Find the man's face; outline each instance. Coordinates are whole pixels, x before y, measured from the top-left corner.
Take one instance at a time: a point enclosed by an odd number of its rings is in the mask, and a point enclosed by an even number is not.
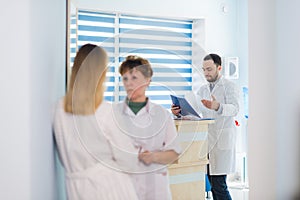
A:
[[[205,77],[208,82],[215,82],[218,78],[220,73],[221,67],[221,66],[216,67],[218,66],[212,61],[214,60],[205,60],[207,61],[203,61],[203,72]]]

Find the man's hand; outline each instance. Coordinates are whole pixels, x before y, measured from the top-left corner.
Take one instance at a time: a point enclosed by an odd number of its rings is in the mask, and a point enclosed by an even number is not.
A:
[[[212,100],[208,100],[202,99],[201,101],[205,107],[208,107],[206,108],[211,109],[217,111],[219,109],[220,105],[220,103],[216,101],[216,98],[212,95],[211,94]]]
[[[174,115],[178,116],[179,115],[181,110],[180,107],[176,106],[177,105],[172,104],[171,111]]]

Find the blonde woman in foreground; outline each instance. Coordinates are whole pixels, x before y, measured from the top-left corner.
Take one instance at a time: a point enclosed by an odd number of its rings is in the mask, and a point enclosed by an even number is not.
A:
[[[79,50],[75,58],[70,83],[70,87],[65,97],[58,102],[54,120],[54,134],[60,158],[66,173],[66,186],[67,196],[69,200],[92,200],[96,199],[107,200],[115,200],[124,199],[133,200],[137,199],[136,193],[130,179],[126,173],[121,173],[118,169],[111,166],[118,166],[118,155],[114,155],[112,147],[104,128],[107,120],[111,114],[111,105],[103,100],[104,87],[103,87],[106,76],[107,60],[108,60],[106,52],[101,47],[90,44],[85,44]]]

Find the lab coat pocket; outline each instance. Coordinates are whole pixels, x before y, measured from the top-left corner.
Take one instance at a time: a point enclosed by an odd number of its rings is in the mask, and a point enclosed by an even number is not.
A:
[[[220,130],[220,133],[218,139],[217,145],[219,149],[223,150],[227,150],[232,149],[235,143],[234,130],[231,129],[231,128],[228,128]]]

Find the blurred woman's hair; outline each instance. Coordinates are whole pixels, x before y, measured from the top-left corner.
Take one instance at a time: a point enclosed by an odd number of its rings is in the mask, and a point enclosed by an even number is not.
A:
[[[65,97],[65,111],[71,113],[79,115],[87,115],[94,114],[96,110],[101,103],[103,99],[104,89],[104,83],[106,76],[107,61],[108,61],[107,55],[106,51],[102,48],[98,46],[91,44],[85,44],[80,48],[75,57],[74,62],[72,69],[71,77],[68,90]]]
[[[128,57],[127,55],[125,62],[124,60],[120,66],[119,71],[119,72],[122,76],[128,71],[130,71],[135,68],[135,69],[139,71],[147,78],[151,78],[153,74],[153,71],[150,64],[148,60],[138,56],[133,55],[129,55]]]

